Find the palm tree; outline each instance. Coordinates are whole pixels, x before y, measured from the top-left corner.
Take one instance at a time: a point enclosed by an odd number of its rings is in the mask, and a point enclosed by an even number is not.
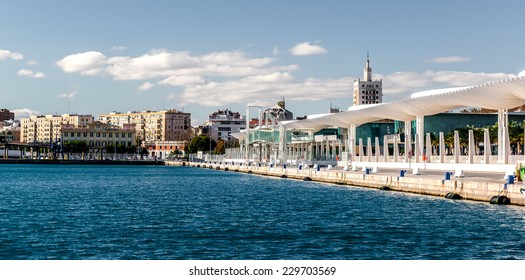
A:
[[[444,138],[446,148],[448,145],[448,150],[447,155],[451,155],[453,154],[454,144],[454,131],[452,130],[446,133]]]
[[[515,121],[513,121],[509,123],[509,141],[512,148],[513,146],[513,150],[515,150],[518,152],[515,154],[521,154],[521,143],[523,143],[523,129],[520,124],[519,124]]]

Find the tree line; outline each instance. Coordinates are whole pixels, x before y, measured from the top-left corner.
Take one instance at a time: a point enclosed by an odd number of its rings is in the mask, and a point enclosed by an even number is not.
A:
[[[479,144],[484,142],[484,130],[488,128],[490,140],[490,145],[497,144],[498,138],[498,125],[496,122],[494,125],[482,127],[476,127],[473,125],[469,125],[449,131],[444,136],[445,145],[450,147],[448,154],[451,154],[454,147],[454,131],[458,131],[460,144],[460,148],[468,148],[468,136],[469,130],[473,130],[474,142],[474,146],[479,149]],[[511,148],[511,152],[514,154],[523,154],[523,150],[525,127],[525,121],[521,122],[511,121],[508,126],[509,134],[509,140]],[[431,144],[434,148],[439,146],[439,132],[433,132],[430,134],[431,140]],[[479,150],[478,154],[482,152]]]

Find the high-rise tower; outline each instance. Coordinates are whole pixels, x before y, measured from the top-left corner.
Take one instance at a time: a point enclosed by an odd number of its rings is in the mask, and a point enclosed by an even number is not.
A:
[[[367,52],[367,57],[364,70],[364,80],[354,80],[353,105],[371,104],[382,103],[382,79],[372,80],[372,69],[370,66],[369,55]]]

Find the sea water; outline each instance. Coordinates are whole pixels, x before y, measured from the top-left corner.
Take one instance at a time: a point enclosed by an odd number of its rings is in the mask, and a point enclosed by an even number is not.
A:
[[[525,208],[476,202],[449,200],[443,198],[269,177],[190,167],[144,166],[48,165],[5,165],[0,165],[0,259],[172,259],[221,259],[225,260],[328,259],[352,260],[367,259],[402,260],[413,259],[525,259]]]

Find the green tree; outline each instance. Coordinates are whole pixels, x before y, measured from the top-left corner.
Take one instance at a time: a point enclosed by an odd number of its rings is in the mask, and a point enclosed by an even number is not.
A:
[[[215,154],[225,154],[225,144],[226,144],[224,140],[220,139],[217,143],[217,144],[215,148]]]
[[[208,135],[201,135],[194,137],[191,141],[188,147],[189,153],[196,153],[199,151],[210,151],[210,147],[213,151],[216,145],[216,142],[208,137]]]
[[[63,146],[65,152],[76,153],[78,153],[85,152],[87,148],[87,142],[78,140],[72,140],[68,141],[65,141]]]

